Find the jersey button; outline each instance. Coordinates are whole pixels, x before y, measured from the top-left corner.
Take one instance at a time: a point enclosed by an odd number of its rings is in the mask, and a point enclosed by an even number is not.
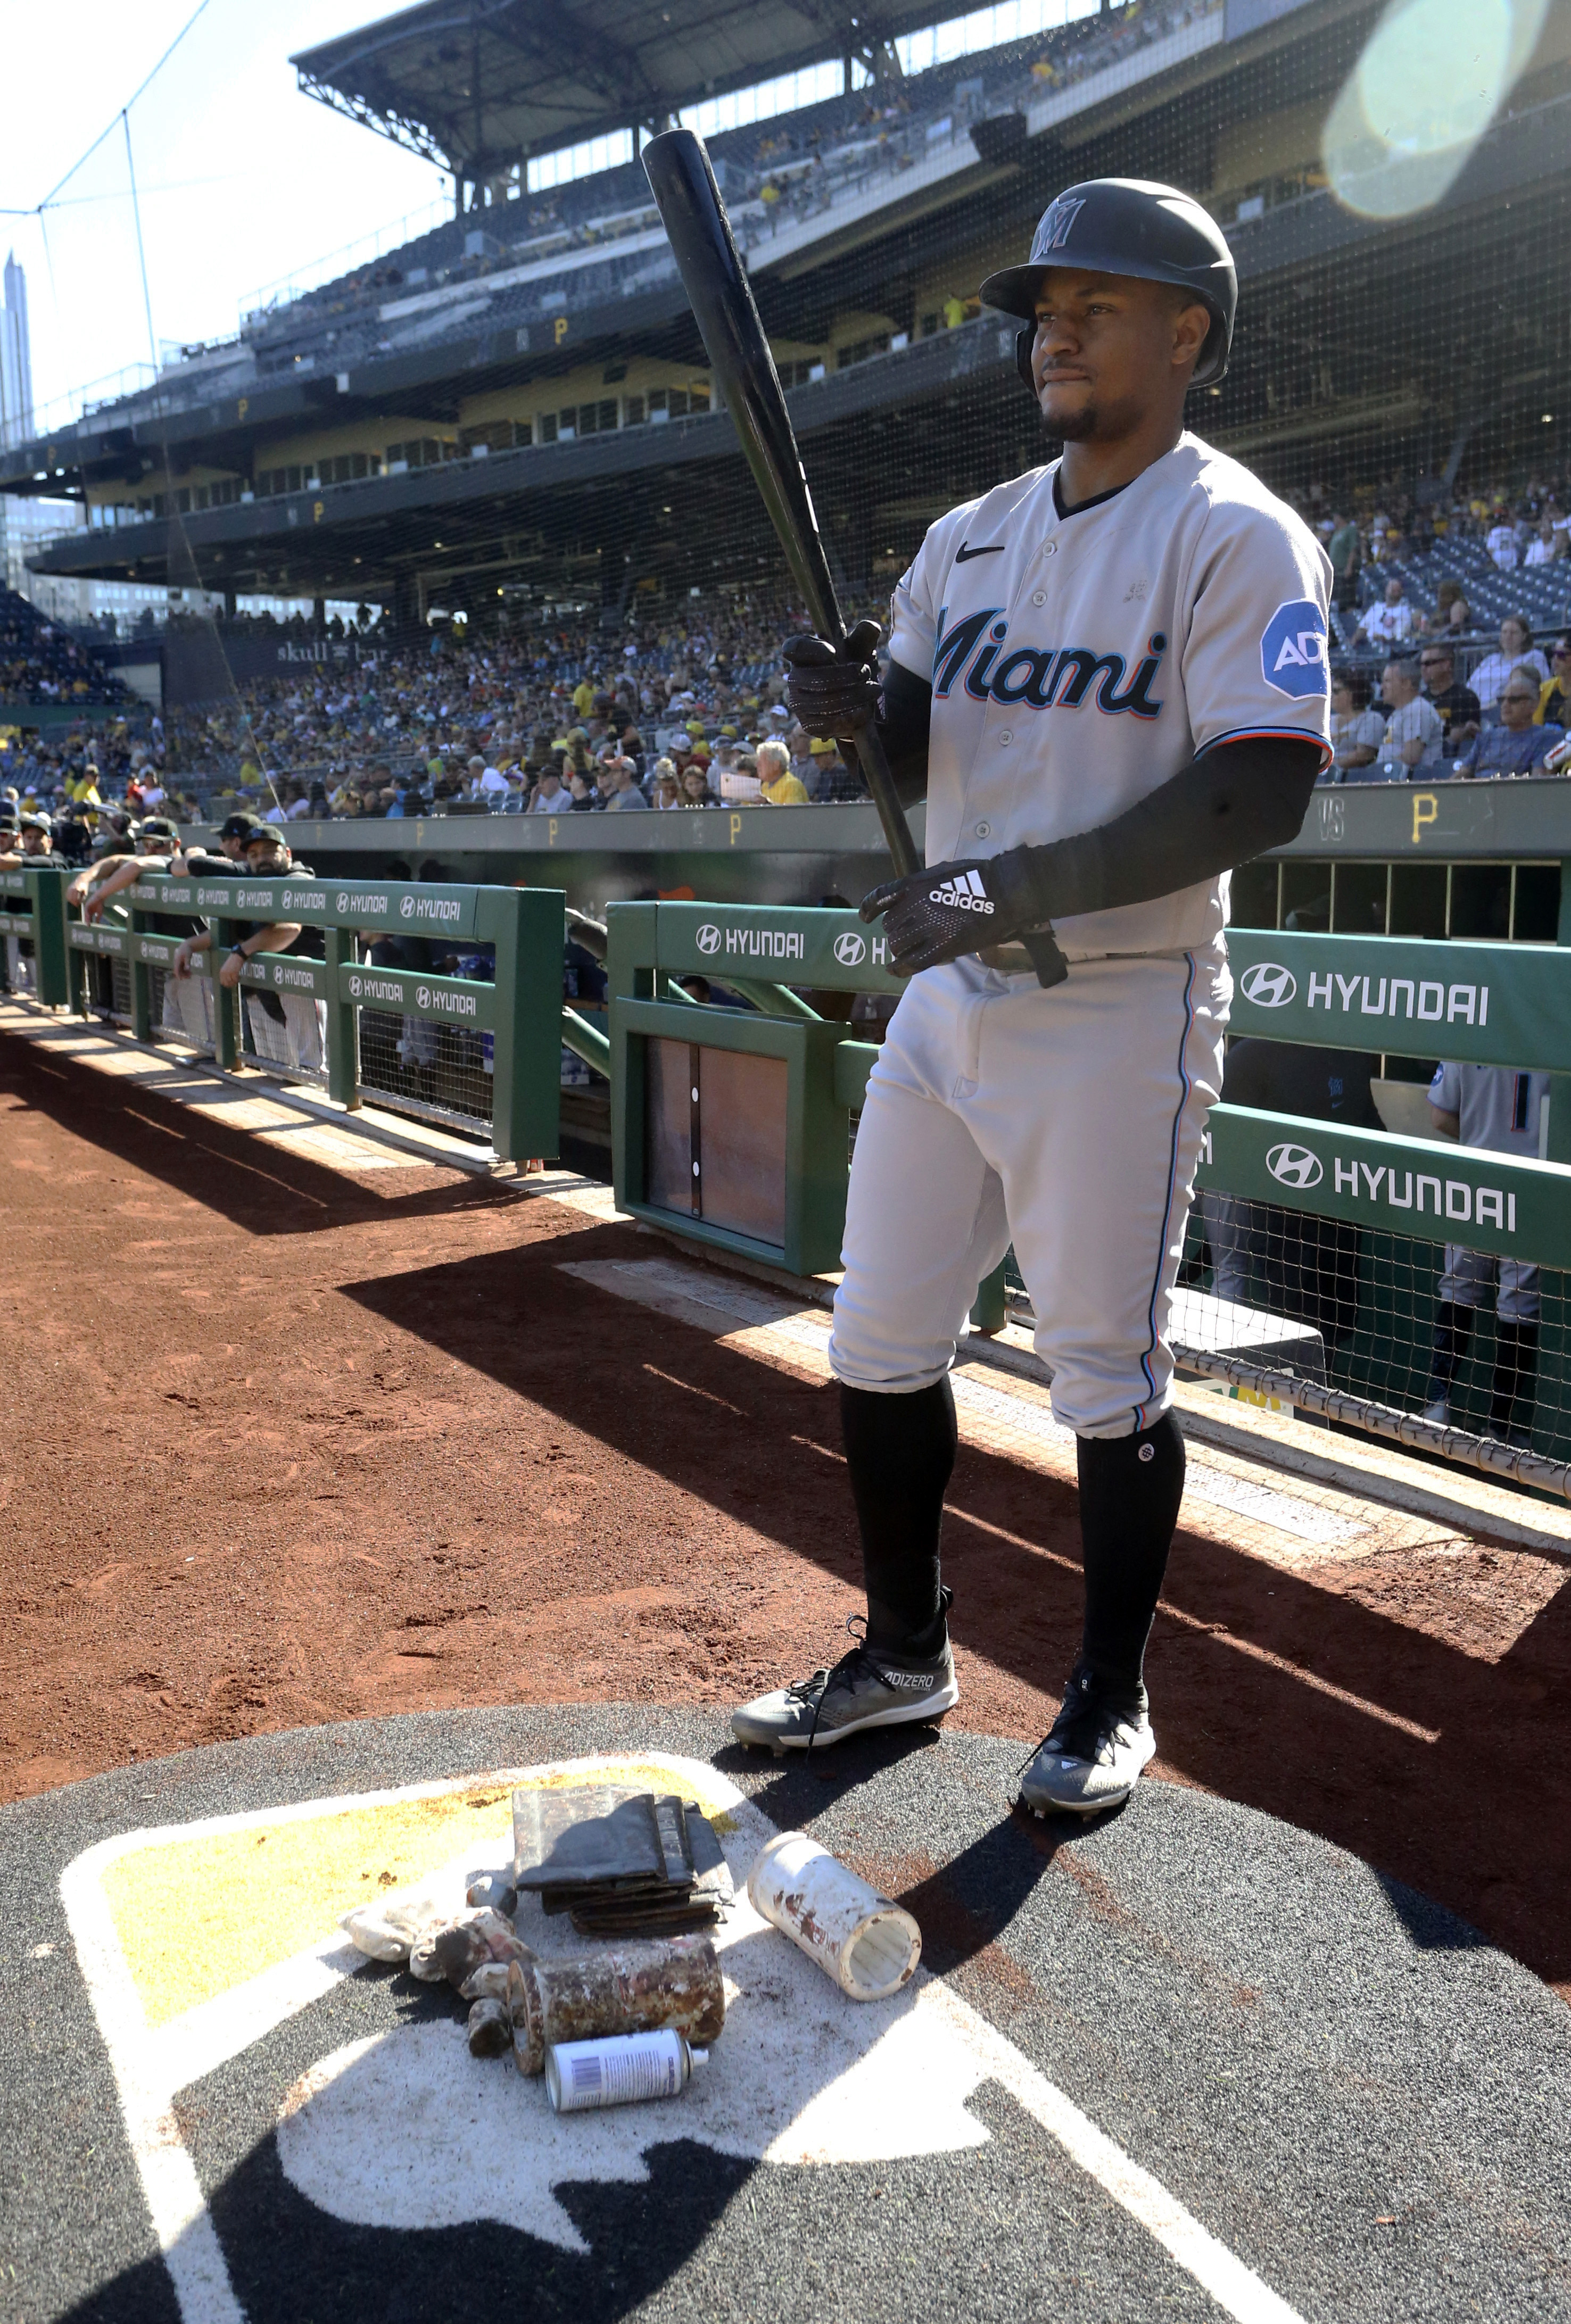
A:
[[[1008,729],[1000,731],[997,737],[998,742],[1001,746],[1006,746],[1012,741],[1012,731]]]
[[[1058,550],[1057,542],[1049,541],[1044,547],[1042,552],[1043,556],[1049,558],[1057,554]]]
[[[980,839],[985,840],[991,835],[992,828],[991,824],[984,819],[974,827],[974,835]]]
[[[1039,590],[1032,594],[1031,602],[1034,605],[1039,607],[1044,605],[1047,601],[1046,592]]]

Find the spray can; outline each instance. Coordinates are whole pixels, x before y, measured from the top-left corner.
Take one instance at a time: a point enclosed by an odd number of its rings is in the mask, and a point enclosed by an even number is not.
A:
[[[707,2063],[708,2051],[691,2046],[681,2034],[669,2028],[656,2031],[554,2044],[545,2051],[544,2077],[552,2108],[559,2114],[676,2096],[688,2084],[694,2066]]]

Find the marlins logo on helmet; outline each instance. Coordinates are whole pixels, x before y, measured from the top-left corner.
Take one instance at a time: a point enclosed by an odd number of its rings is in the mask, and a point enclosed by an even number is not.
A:
[[[1040,220],[1031,252],[1032,260],[1040,260],[1051,251],[1062,249],[1066,244],[1077,217],[1085,207],[1084,200],[1061,196],[1051,204]]]

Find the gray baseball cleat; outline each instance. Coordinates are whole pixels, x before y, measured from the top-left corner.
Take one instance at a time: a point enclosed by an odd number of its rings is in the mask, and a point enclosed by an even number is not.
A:
[[[744,1744],[771,1749],[778,1757],[788,1749],[822,1748],[869,1729],[937,1720],[957,1702],[958,1692],[947,1631],[940,1651],[929,1656],[888,1654],[867,1646],[852,1626],[864,1618],[852,1615],[846,1624],[856,1644],[832,1669],[818,1669],[811,1678],[753,1700],[733,1712],[733,1733]],[[950,1593],[943,1592],[946,1610]]]
[[[1074,1670],[1059,1716],[1021,1777],[1021,1801],[1039,1817],[1050,1813],[1096,1814],[1124,1801],[1156,1752],[1143,1684],[1132,1697],[1126,1690],[1115,1695],[1099,1682],[1089,1666],[1081,1663]]]

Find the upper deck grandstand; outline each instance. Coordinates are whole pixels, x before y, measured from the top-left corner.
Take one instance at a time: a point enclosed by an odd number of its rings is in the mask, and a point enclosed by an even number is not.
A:
[[[710,146],[846,580],[865,586],[901,564],[937,511],[1042,454],[1029,405],[1012,389],[1013,331],[975,300],[983,273],[1022,252],[1038,212],[1063,182],[1095,173],[1166,177],[1199,193],[1229,232],[1244,291],[1233,371],[1194,422],[1281,484],[1391,472],[1453,484],[1470,457],[1498,476],[1531,462],[1563,466],[1550,386],[1564,358],[1567,308],[1564,254],[1571,178],[1571,9],[1554,5],[1489,124],[1442,195],[1412,218],[1362,216],[1326,182],[1324,123],[1380,14],[1364,0],[1134,0],[1047,33],[903,74],[895,41],[921,14],[858,34],[869,81],[836,98],[712,137]],[[90,523],[34,558],[43,572],[372,601],[413,625],[433,601],[478,604],[509,584],[594,599],[617,619],[633,590],[685,591],[772,565],[637,160],[531,195],[530,156],[610,124],[604,87],[547,87],[534,112],[505,78],[459,138],[453,65],[434,57],[422,8],[296,60],[307,88],[444,161],[466,205],[448,223],[365,266],[247,315],[234,342],[183,355],[155,383],[0,459],[0,488],[80,495]],[[788,11],[763,48],[670,49],[666,83],[639,98],[638,126],[759,72],[807,63],[849,33],[820,29],[816,49]],[[649,11],[631,10],[624,32],[660,44]]]

